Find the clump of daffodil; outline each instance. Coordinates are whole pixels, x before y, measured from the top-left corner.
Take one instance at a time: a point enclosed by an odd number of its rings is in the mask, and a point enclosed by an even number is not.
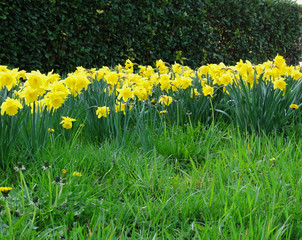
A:
[[[69,117],[66,117],[62,116],[63,120],[59,123],[62,124],[63,128],[67,129],[71,129],[72,127],[72,122],[76,121],[77,120]]]
[[[107,115],[111,112],[110,111],[109,107],[104,106],[102,107],[98,107],[96,111],[96,116],[97,114],[98,118],[105,117],[106,119]]]

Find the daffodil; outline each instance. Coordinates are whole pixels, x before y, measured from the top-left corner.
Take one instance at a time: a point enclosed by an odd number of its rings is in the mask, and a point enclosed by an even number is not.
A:
[[[7,90],[10,91],[12,87],[16,85],[17,84],[16,75],[13,71],[7,71],[5,72],[0,72],[0,89],[4,87],[5,86],[6,86]]]
[[[172,97],[170,96],[163,95],[159,98],[158,102],[166,106],[169,106],[173,101]]]
[[[277,88],[281,90],[284,90],[287,84],[286,83],[284,80],[284,78],[280,78],[274,81],[274,89],[278,89]]]
[[[3,114],[6,113],[10,116],[16,115],[18,113],[18,109],[22,109],[23,107],[19,100],[15,99],[10,99],[12,98],[7,97],[5,101],[5,102],[2,103],[1,108],[1,115],[5,115]]]
[[[204,95],[205,96],[211,95],[209,96],[213,97],[214,89],[213,87],[206,85],[205,85],[202,90]]]
[[[109,107],[104,106],[102,107],[98,107],[96,111],[96,116],[97,114],[98,118],[105,117],[106,119],[107,115],[111,112],[110,111]]]
[[[134,98],[134,94],[131,88],[130,87],[126,87],[126,86],[121,89],[116,90],[120,93],[119,94],[117,98],[120,100],[122,97],[123,101],[127,102],[128,100],[129,99]]]
[[[72,127],[72,122],[77,120],[69,117],[61,117],[64,119],[59,123],[62,124],[63,128],[67,129],[71,129]]]

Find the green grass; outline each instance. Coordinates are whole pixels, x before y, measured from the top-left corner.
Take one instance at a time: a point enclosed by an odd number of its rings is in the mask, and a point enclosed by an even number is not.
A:
[[[298,239],[302,238],[302,231],[300,227],[302,223],[301,205],[302,171],[302,140],[293,136],[278,135],[262,136],[241,134],[236,127],[217,125],[206,128],[202,126],[166,129],[149,140],[149,144],[140,144],[140,140],[133,141],[127,140],[123,147],[113,141],[103,143],[98,145],[86,144],[79,139],[72,147],[62,147],[58,144],[43,152],[37,161],[23,160],[26,170],[21,174],[13,169],[21,159],[12,159],[10,166],[1,175],[0,186],[13,186],[9,199],[0,199],[0,239],[12,239],[12,235],[17,239]],[[54,183],[56,177],[63,177],[61,169],[67,169],[66,183],[63,187]],[[12,223],[10,227],[7,212],[4,207],[7,200],[11,213]],[[42,166],[47,160],[52,167],[43,171]],[[82,177],[71,176],[74,171],[82,173]],[[38,203],[33,203],[34,195],[38,198]]]

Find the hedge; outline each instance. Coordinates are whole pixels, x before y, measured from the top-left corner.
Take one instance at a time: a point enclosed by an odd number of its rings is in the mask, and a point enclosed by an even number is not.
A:
[[[199,0],[138,0],[134,1],[124,0],[75,0],[71,1],[61,0],[8,0],[0,2],[0,64],[27,70],[38,69],[42,71],[49,71],[53,69],[61,72],[72,71],[76,66],[93,67],[110,66],[123,62],[128,58],[138,63],[154,65],[155,59],[162,59],[167,62],[179,61],[192,67],[196,67],[210,62],[217,63],[222,61],[227,64],[233,64],[240,59],[248,59],[256,63],[272,58],[278,53],[284,56],[292,63],[296,63],[301,55],[301,34],[302,30],[301,9],[294,1],[254,0]]]

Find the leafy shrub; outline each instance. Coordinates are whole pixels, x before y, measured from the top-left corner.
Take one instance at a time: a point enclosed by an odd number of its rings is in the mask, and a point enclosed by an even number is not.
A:
[[[107,65],[112,66],[129,58],[143,64],[149,64],[160,58],[170,62],[177,60],[193,67],[199,66],[209,62],[213,63],[222,61],[227,64],[233,64],[241,58],[250,60],[256,63],[272,58],[278,53],[286,57],[292,62],[296,62],[301,54],[301,50],[299,38],[301,31],[301,8],[292,1],[279,1],[259,0],[247,1],[239,0],[227,1],[223,0],[213,1],[206,0],[202,1],[140,0],[135,2],[118,0],[110,1],[83,0],[67,1],[58,1],[54,0],[36,1],[7,0],[0,3],[0,18],[2,22],[0,29],[0,61],[2,65],[17,66],[26,70],[39,69],[43,71],[58,70],[65,72],[72,71],[75,67],[80,65],[87,67]]]

